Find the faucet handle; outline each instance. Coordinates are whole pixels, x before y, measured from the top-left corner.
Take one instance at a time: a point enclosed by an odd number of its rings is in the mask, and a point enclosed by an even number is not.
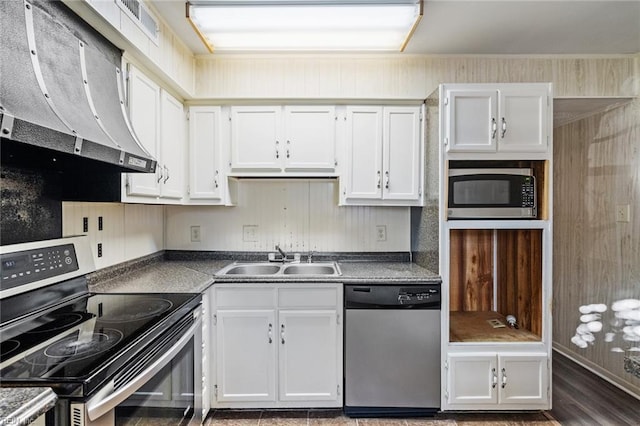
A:
[[[307,261],[307,263],[312,263],[312,258],[314,254],[314,251],[309,251]]]

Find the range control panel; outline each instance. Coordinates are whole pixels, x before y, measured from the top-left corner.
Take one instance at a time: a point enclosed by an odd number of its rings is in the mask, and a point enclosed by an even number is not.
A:
[[[3,290],[25,284],[61,275],[78,270],[78,261],[73,243],[54,246],[38,249],[28,250],[0,255],[0,265],[1,287]]]

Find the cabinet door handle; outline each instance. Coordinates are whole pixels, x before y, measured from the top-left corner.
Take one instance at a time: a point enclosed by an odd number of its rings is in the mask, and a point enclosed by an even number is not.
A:
[[[390,180],[389,175],[389,171],[385,171],[385,189],[389,190]]]
[[[497,130],[497,124],[495,118],[492,118],[491,123],[492,134],[491,139],[495,139]]]
[[[273,327],[272,323],[269,323],[268,326],[268,343],[271,344],[272,344],[273,341],[272,336],[272,331]]]
[[[281,343],[284,344],[285,342],[285,325],[283,324],[281,324]]]
[[[505,134],[507,130],[507,125],[506,121],[504,117],[502,117],[501,120],[501,138],[504,138]]]
[[[381,171],[377,171],[377,188],[380,189],[381,187]]]
[[[218,182],[219,172],[217,169],[215,172],[214,182],[215,188],[218,188],[219,186]]]
[[[502,374],[501,388],[505,388],[507,384],[507,377],[506,373],[505,368],[502,368],[501,372]]]
[[[497,384],[498,380],[497,374],[496,373],[496,369],[494,368],[492,368],[492,388],[495,388]]]
[[[164,179],[163,182],[164,183],[166,184],[170,177],[170,172],[168,168],[169,167],[164,166],[164,167],[166,174]]]
[[[275,149],[276,155],[276,159],[279,159],[279,141],[276,141],[276,151]]]
[[[290,157],[290,150],[289,145],[290,147],[290,142],[288,139],[286,142],[287,146],[286,153],[286,158],[289,159]]]
[[[164,176],[163,171],[163,167],[158,167],[159,172],[157,180],[157,183],[160,183],[163,179]]]

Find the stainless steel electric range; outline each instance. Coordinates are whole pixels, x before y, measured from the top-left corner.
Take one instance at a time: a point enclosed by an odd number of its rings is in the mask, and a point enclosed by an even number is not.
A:
[[[198,419],[202,408],[200,355],[201,339],[201,296],[197,294],[176,293],[168,294],[95,294],[88,291],[86,274],[94,271],[94,264],[86,236],[60,239],[0,247],[1,273],[0,302],[0,382],[3,387],[46,386],[53,388],[59,398],[54,412],[47,414],[47,424],[80,426],[115,424],[118,405],[129,405],[141,388],[158,380],[156,376],[171,368],[172,362],[185,353],[189,353],[192,389],[188,392],[192,397],[185,405]],[[142,406],[148,403],[137,399]]]

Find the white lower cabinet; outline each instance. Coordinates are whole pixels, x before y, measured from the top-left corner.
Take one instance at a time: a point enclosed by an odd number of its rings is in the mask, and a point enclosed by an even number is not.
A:
[[[336,353],[337,347],[337,310],[280,310],[279,315],[280,350],[279,363],[279,400],[284,401],[336,401],[339,382],[336,374],[338,370]]]
[[[276,394],[275,390],[276,346],[274,339],[275,310],[218,310],[216,314],[217,364],[217,386],[215,391],[218,402],[249,401],[275,401]]]
[[[215,369],[213,406],[220,408],[342,407],[342,325],[340,320],[342,309],[342,284],[217,284],[214,288],[214,311],[212,336],[215,349]]]
[[[452,353],[448,355],[447,370],[446,409],[456,410],[461,409],[481,410],[546,409],[550,408],[548,381],[548,355],[543,353]]]

